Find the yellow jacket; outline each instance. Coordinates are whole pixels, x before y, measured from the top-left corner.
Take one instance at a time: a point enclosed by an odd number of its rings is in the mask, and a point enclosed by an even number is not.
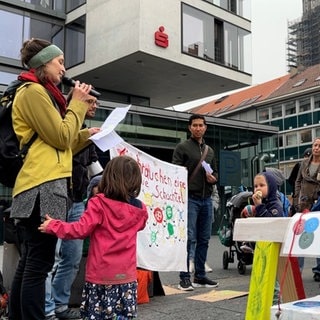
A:
[[[13,196],[39,185],[45,182],[67,177],[71,177],[72,169],[72,150],[81,148],[91,142],[88,139],[90,135],[88,130],[80,130],[84,120],[87,110],[85,102],[72,100],[67,109],[67,112],[63,120],[58,110],[52,101],[46,89],[40,84],[31,82],[27,82],[18,89],[13,104],[12,114],[13,126],[21,146],[26,144],[30,139],[35,131],[39,135],[31,146],[27,154],[22,168],[17,177],[13,191]]]

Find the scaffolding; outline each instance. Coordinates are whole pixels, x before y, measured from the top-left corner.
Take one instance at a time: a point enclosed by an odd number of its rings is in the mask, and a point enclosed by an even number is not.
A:
[[[297,69],[306,68],[320,63],[320,0],[303,0],[303,14],[301,19],[297,19],[293,21],[288,22],[287,58],[287,63],[288,71],[291,71],[293,67]]]

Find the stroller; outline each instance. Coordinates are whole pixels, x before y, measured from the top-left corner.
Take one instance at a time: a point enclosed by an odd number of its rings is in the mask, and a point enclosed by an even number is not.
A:
[[[246,268],[247,265],[251,265],[253,261],[253,253],[244,251],[240,248],[243,243],[237,241],[233,241],[233,230],[236,218],[240,218],[242,209],[247,205],[250,204],[252,193],[248,191],[244,191],[235,195],[227,202],[226,207],[226,212],[223,217],[219,228],[218,233],[221,244],[229,248],[230,249],[223,252],[223,269],[228,269],[228,263],[234,263],[234,256],[237,256],[238,263],[237,267],[239,274],[245,274]]]

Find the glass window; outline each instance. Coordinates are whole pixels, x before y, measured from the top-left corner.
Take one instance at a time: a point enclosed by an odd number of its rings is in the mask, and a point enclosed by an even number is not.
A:
[[[272,119],[282,117],[282,106],[280,105],[278,106],[273,106],[271,110],[273,111],[271,111],[272,113]]]
[[[51,18],[49,23],[44,20],[40,20],[39,17],[34,14],[26,15],[8,12],[0,10],[0,40],[1,44],[0,51],[0,56],[20,60],[20,51],[23,41],[24,41],[33,37],[45,39],[52,42],[55,35],[63,30],[63,26],[55,23]],[[63,43],[61,43],[60,47],[63,51]],[[10,29],[10,33],[6,32]]]
[[[298,87],[302,85],[306,80],[307,79],[302,79],[300,80],[293,85],[292,87]]]
[[[277,140],[278,142],[277,147],[283,147],[283,143],[284,137],[281,135],[279,135],[279,139]]]
[[[24,40],[29,39],[33,37],[38,38],[45,39],[53,43],[53,39],[56,34],[62,30],[63,30],[63,26],[62,25],[58,25],[48,22],[29,17],[25,17],[24,22]],[[63,50],[63,45],[59,47]]]
[[[130,96],[130,103],[135,105],[144,106],[150,106],[150,98],[141,97],[135,96]]]
[[[287,134],[286,135],[286,146],[297,146],[298,143],[296,142],[298,141],[297,138],[297,133],[289,133]]]
[[[85,50],[85,16],[82,16],[66,26],[66,44],[65,53],[66,67],[69,68],[74,66],[80,63],[84,62]]]
[[[30,3],[36,6],[37,6],[48,9],[52,9],[56,11],[65,12],[65,0],[24,0],[24,2]],[[72,2],[72,0],[68,0],[67,3]]]
[[[307,98],[299,99],[298,102],[299,108],[299,112],[301,112],[310,111],[311,109],[310,99],[309,97]]]
[[[200,11],[185,5],[183,5],[183,52],[213,61],[214,53],[213,54],[214,25],[213,27],[214,21],[213,17]]]
[[[238,48],[237,41],[238,41],[237,36],[237,29],[235,26],[228,23],[225,23],[225,28],[224,32],[225,40],[225,59],[226,65],[236,69],[238,69],[238,61],[237,46]]]
[[[315,109],[320,109],[320,94],[316,94],[314,97],[314,109],[317,110]]]
[[[23,28],[23,16],[18,14],[13,13],[1,10],[0,11],[0,44],[1,42],[0,51],[0,56],[15,59],[19,59],[20,50],[23,40],[23,36],[22,32]],[[7,31],[10,30],[10,33]]]
[[[312,129],[305,129],[307,130],[303,130],[299,132],[300,134],[300,142],[301,144],[308,143],[312,143]]]
[[[312,113],[305,113],[298,116],[298,127],[304,127],[312,124]]]
[[[261,142],[262,144],[262,150],[266,151],[265,152],[274,150],[278,148],[279,143],[280,139],[279,141],[280,138],[282,142],[282,137],[277,135],[273,135],[275,136],[264,138],[263,138]]]
[[[285,160],[292,160],[297,158],[297,147],[295,146],[295,147],[288,148],[290,147],[288,147],[284,149],[284,154],[281,158]]]
[[[17,74],[6,72],[4,72],[0,71],[0,84],[5,85],[7,85],[12,81],[17,79]]]
[[[251,37],[250,33],[246,31],[235,26],[225,22],[224,25],[224,49],[225,63],[226,65],[236,69],[250,73],[251,71]]]
[[[215,18],[213,16],[191,7],[183,4],[182,39],[183,39],[182,50],[185,53],[196,56],[200,58],[205,59],[211,62],[219,62],[229,67],[249,73],[251,73],[251,36],[250,32]]]
[[[217,62],[224,63],[224,47],[223,28],[223,22],[217,19],[215,19],[214,24],[214,53],[215,61]]]
[[[260,109],[262,110],[258,110],[258,122],[262,122],[268,120],[269,120],[269,109]]]
[[[298,123],[297,118],[296,116],[292,116],[290,117],[286,117],[284,120],[284,130],[291,130],[289,129],[297,128],[298,127]]]
[[[263,138],[261,141],[262,149],[265,150],[270,150],[272,147],[272,138],[270,137],[266,137],[267,138]]]
[[[289,101],[284,104],[285,111],[285,115],[289,115],[296,114],[296,110],[295,101]]]
[[[53,9],[59,11],[65,12],[65,0],[53,0]],[[69,2],[70,0],[66,2],[70,3]]]
[[[64,48],[64,29],[62,26],[61,28],[57,28],[57,29],[56,33],[52,36],[52,43],[53,43],[59,47],[60,48]]]
[[[25,2],[33,4],[37,6],[40,6],[44,8],[52,8],[52,0],[25,0]]]
[[[239,28],[238,29],[238,44],[239,46],[237,50],[238,54],[238,58],[239,68],[240,70],[248,73],[252,73],[252,38],[251,33],[243,29]]]
[[[67,13],[73,10],[86,3],[86,0],[69,0],[67,1],[66,2],[66,11]]]
[[[320,122],[320,111],[318,110],[319,111],[315,111],[312,113],[313,121],[312,123],[315,124],[319,124]]]
[[[248,19],[251,19],[251,0],[203,0],[210,3],[211,3],[236,14]]]
[[[214,3],[224,9],[229,10],[229,1],[227,0],[214,0]]]
[[[316,137],[320,137],[320,128],[316,128],[315,131],[315,137],[314,140]]]
[[[283,120],[281,117],[281,119],[270,121],[270,125],[273,126],[274,126],[278,127],[280,131],[283,131],[284,129]]]

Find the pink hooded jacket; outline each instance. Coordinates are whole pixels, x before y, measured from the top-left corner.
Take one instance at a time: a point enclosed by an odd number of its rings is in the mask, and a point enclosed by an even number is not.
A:
[[[71,223],[64,222],[59,220],[54,220],[49,223],[46,232],[53,234],[62,239],[83,239],[90,235],[90,243],[86,267],[86,281],[91,283],[107,285],[128,283],[136,280],[137,273],[136,270],[136,248],[137,232],[144,229],[148,216],[146,207],[143,203],[141,208],[136,207],[128,203],[118,201],[107,198],[101,193],[89,200],[88,206],[79,221]]]

